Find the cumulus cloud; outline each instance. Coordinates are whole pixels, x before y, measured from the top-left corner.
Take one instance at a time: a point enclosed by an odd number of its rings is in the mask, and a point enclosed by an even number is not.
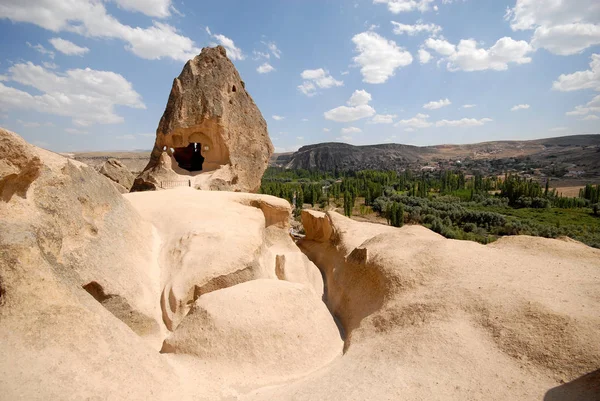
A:
[[[376,114],[371,121],[371,123],[376,124],[392,124],[394,119],[398,116],[394,114]]]
[[[360,128],[356,127],[346,127],[341,129],[341,133],[344,134],[361,133],[362,131]]]
[[[468,127],[481,126],[488,122],[492,122],[493,120],[489,118],[483,118],[478,120],[471,118],[464,118],[459,120],[442,120],[435,123],[435,127]]]
[[[170,16],[170,11],[172,7],[171,0],[113,0],[118,6],[126,10],[140,12],[146,15],[153,17],[157,17],[162,18]]]
[[[593,113],[600,112],[600,95],[596,95],[591,101],[584,105],[579,105],[575,107],[575,109],[566,113],[567,116],[580,116],[585,115],[589,113]]]
[[[330,132],[330,129],[328,128],[323,128],[323,132]]]
[[[463,108],[472,108],[477,106],[474,104],[466,104],[460,107]]]
[[[228,57],[233,60],[244,60],[245,56],[240,48],[236,46],[233,40],[221,34],[212,34],[211,30],[206,26],[206,31],[210,36],[216,40],[218,44],[222,45],[226,50]]]
[[[424,105],[423,104],[423,108],[431,110],[439,109],[447,106],[451,105],[451,101],[447,98],[445,99],[441,99],[438,101],[432,101]]]
[[[275,58],[280,59],[281,57],[282,52],[279,50],[275,42],[261,42],[266,45],[270,52]]]
[[[265,62],[257,68],[257,72],[261,74],[265,74],[271,72],[275,70],[275,68],[269,64],[270,63]]]
[[[0,108],[27,110],[33,110],[44,113],[71,117],[76,125],[85,126],[93,124],[103,124],[120,123],[125,120],[115,112],[115,106],[125,106],[138,109],[146,108],[140,96],[133,88],[131,83],[122,76],[113,72],[88,69],[70,69],[63,74],[59,74],[29,62],[16,64],[9,68],[9,80],[34,89],[42,93],[34,95],[22,90],[5,85],[0,83]]]
[[[534,30],[531,42],[534,49],[543,48],[557,55],[568,55],[580,53],[589,47],[600,44],[600,9],[597,0],[579,0],[575,1],[563,0],[517,0],[515,6],[507,12],[505,18],[510,21],[511,29],[516,30]]]
[[[516,105],[511,108],[511,111],[525,110],[530,108],[530,105],[528,104],[518,104],[520,105]]]
[[[432,8],[431,5],[435,0],[373,0],[373,4],[386,4],[390,12],[394,14],[398,14],[404,12],[419,11],[424,12],[428,11]]]
[[[201,52],[191,39],[178,33],[174,26],[153,20],[152,26],[146,28],[129,26],[121,23],[113,15],[108,14],[103,2],[92,0],[51,1],[45,0],[30,0],[26,2],[17,0],[9,0],[0,4],[0,18],[6,18],[16,22],[25,22],[34,24],[53,32],[73,32],[87,37],[120,39],[126,43],[125,48],[139,57],[146,59],[153,59],[170,58],[181,61],[186,61]],[[171,1],[161,0],[153,0],[149,2],[138,0],[116,0],[122,7],[131,10],[136,10],[135,5],[140,5],[137,11],[141,11],[148,15],[155,16],[166,15],[163,6]]]
[[[494,120],[487,118],[478,119],[470,118],[465,118],[457,120],[446,120],[446,119],[435,122],[430,122],[428,119],[430,115],[418,113],[414,118],[399,121],[393,126],[402,126],[407,127],[404,131],[412,131],[416,129],[432,127],[432,126],[439,127],[468,127],[481,126]]]
[[[348,101],[348,105],[353,106],[359,106],[368,104],[372,99],[372,95],[364,90],[356,90],[352,95]]]
[[[557,81],[553,81],[553,89],[561,91],[572,91],[584,89],[594,89],[600,92],[600,54],[593,54],[591,57],[590,68],[589,70],[579,71],[569,74],[563,74],[558,77]]]
[[[385,82],[394,75],[397,68],[403,67],[412,63],[413,59],[412,55],[407,51],[400,47],[393,41],[385,38],[372,31],[367,31],[354,36],[352,40],[355,45],[358,55],[353,59],[357,64],[361,66],[361,73],[363,77],[363,82],[374,84],[380,84]]]
[[[33,45],[29,42],[26,42],[27,46],[34,49],[35,50],[41,54],[45,55],[51,58],[52,59],[54,59],[55,55],[53,51],[47,49],[42,45],[41,44]]]
[[[420,113],[419,113],[412,118],[400,120],[393,126],[403,126],[408,127],[414,129],[431,127],[432,123],[428,121],[429,115]]]
[[[394,25],[393,32],[398,35],[406,34],[412,36],[422,33],[427,32],[425,33],[436,34],[438,33],[443,29],[438,25],[430,23],[426,24],[422,23],[417,23],[413,25],[404,24],[393,21],[390,22]]]
[[[317,88],[325,89],[339,86],[343,86],[343,81],[338,81],[326,70],[322,68],[311,70],[305,70],[300,74],[304,82],[298,86],[298,90],[308,96],[314,96],[317,92]]]
[[[600,118],[600,117],[599,117],[595,115],[589,115],[581,119],[583,121],[592,121],[599,120]]]
[[[326,119],[338,122],[350,122],[373,116],[376,110],[367,104],[371,99],[371,95],[367,92],[363,90],[356,90],[346,104],[350,106],[341,106],[328,111],[323,114]]]
[[[58,37],[56,38],[51,38],[49,41],[55,49],[66,55],[74,55],[81,56],[89,52],[89,48],[85,47],[81,47],[77,45],[70,41]]]
[[[419,49],[418,51],[419,61],[421,64],[427,64],[432,58],[431,54],[427,51],[423,49]]]
[[[443,39],[436,39],[430,38],[425,41],[425,46],[435,51],[439,54],[446,57],[447,63],[447,69],[451,71],[457,71],[461,70],[465,71],[498,70],[506,70],[509,63],[523,64],[531,62],[531,58],[526,56],[533,51],[532,47],[525,41],[516,41],[509,37],[503,37],[496,42],[493,46],[488,49],[478,48],[477,42],[472,39],[462,39],[457,46]]]
[[[285,119],[285,117],[277,115],[273,115],[272,118],[277,121],[280,121]]]

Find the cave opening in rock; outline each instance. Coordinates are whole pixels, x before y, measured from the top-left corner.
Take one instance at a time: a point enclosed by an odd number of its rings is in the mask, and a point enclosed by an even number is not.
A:
[[[200,171],[202,170],[203,164],[205,159],[202,153],[202,147],[201,143],[193,142],[186,147],[179,147],[174,149],[173,155],[179,166],[181,168],[191,172]]]

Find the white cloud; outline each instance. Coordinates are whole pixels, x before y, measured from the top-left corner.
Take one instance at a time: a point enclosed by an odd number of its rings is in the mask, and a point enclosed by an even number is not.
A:
[[[301,77],[305,80],[298,88],[301,92],[308,96],[312,96],[316,94],[317,87],[323,89],[331,88],[332,87],[343,86],[343,81],[337,81],[334,77],[330,75],[328,71],[322,68],[311,70],[305,70],[301,73]]]
[[[446,56],[447,64],[447,69],[451,71],[457,71],[461,70],[465,71],[498,70],[506,70],[509,63],[523,64],[531,62],[531,58],[526,56],[534,49],[525,41],[516,41],[509,37],[503,37],[496,42],[493,46],[488,49],[478,48],[477,42],[472,39],[464,39],[456,46],[443,39],[436,39],[430,38],[425,41],[426,46],[434,50],[442,56]]]
[[[280,59],[282,52],[280,51],[275,43],[276,42],[263,42],[261,43],[265,44],[271,53],[275,58]]]
[[[226,49],[227,55],[231,60],[244,60],[245,56],[240,48],[236,46],[233,40],[221,34],[212,34],[211,30],[207,26],[205,31],[221,45]]]
[[[409,25],[391,21],[394,27],[393,32],[398,35],[401,35],[405,33],[412,36],[425,32],[432,34],[438,34],[442,29],[439,25],[428,23],[430,24],[417,23],[413,25]]]
[[[25,91],[0,84],[0,108],[30,110],[57,115],[72,117],[74,123],[81,126],[91,125],[96,123],[101,124],[121,123],[125,120],[115,112],[115,106],[126,106],[139,109],[146,108],[140,96],[133,88],[131,84],[122,76],[113,72],[88,69],[71,69],[61,75],[29,62],[25,64],[16,64],[9,68],[9,79],[22,85],[30,87],[43,93],[39,95],[32,95]]]
[[[531,42],[534,49],[543,48],[555,54],[562,55],[569,55],[579,53],[591,46],[600,44],[600,8],[596,0],[517,0],[515,6],[507,12],[505,18],[510,21],[512,30],[535,30]]]
[[[280,121],[285,119],[285,117],[277,115],[273,115],[272,118],[277,121]]]
[[[450,43],[444,39],[439,39],[429,38],[425,41],[425,45],[431,49],[444,56],[450,56],[456,53],[456,46]]]
[[[114,137],[117,139],[127,140],[131,140],[135,139],[135,136],[131,134],[124,134],[126,135],[116,136]]]
[[[156,137],[156,134],[154,133],[138,133],[137,136],[148,137],[152,137],[152,138]]]
[[[329,120],[332,120],[338,122],[349,122],[373,116],[376,110],[367,104],[371,99],[371,95],[367,92],[363,90],[356,90],[348,101],[347,104],[351,107],[345,106],[341,106],[328,111],[324,113],[324,117]]]
[[[301,122],[302,121],[303,122],[307,122],[310,120],[306,118],[302,118]]]
[[[447,98],[445,99],[441,99],[438,101],[432,101],[424,105],[423,104],[423,108],[431,110],[439,109],[447,106],[451,105],[451,101]]]
[[[300,141],[303,141],[304,139],[304,137],[302,136],[297,136],[296,139]]]
[[[261,74],[265,74],[271,72],[275,70],[275,68],[269,64],[270,63],[265,62],[257,68],[257,72]]]
[[[372,97],[370,93],[369,93],[364,90],[355,90],[354,92],[348,101],[348,105],[353,106],[359,106],[368,104],[372,99]]]
[[[477,106],[474,104],[466,104],[460,107],[463,108],[473,108]]]
[[[122,8],[126,10],[140,12],[148,16],[162,18],[170,16],[170,10],[172,7],[171,0],[112,0],[116,3]]]
[[[361,73],[363,77],[363,82],[374,84],[384,83],[395,74],[396,69],[411,64],[413,60],[412,54],[400,47],[393,41],[385,38],[372,31],[367,31],[354,36],[352,40],[356,47],[356,50],[359,54],[353,59],[357,64],[361,66]]]
[[[54,59],[55,55],[56,54],[52,51],[47,49],[42,45],[41,44],[33,45],[29,42],[26,42],[27,46],[34,49],[35,50],[41,54],[46,55],[52,59]],[[0,17],[1,15],[1,7],[0,9]]]
[[[580,120],[587,121],[592,121],[599,120],[600,118],[600,117],[599,117],[595,115],[589,115],[585,117]]]
[[[562,74],[559,76],[557,81],[553,82],[553,89],[561,91],[572,91],[584,89],[594,89],[600,92],[600,54],[591,54],[590,70],[580,71],[570,74]]]
[[[87,47],[81,47],[67,40],[60,38],[52,38],[48,40],[53,46],[57,50],[64,54],[69,55],[74,55],[81,56],[90,51]]]
[[[420,113],[418,113],[415,117],[398,121],[394,126],[403,126],[408,127],[413,129],[420,128],[426,128],[432,126],[432,123],[428,121],[429,115]]]
[[[328,128],[323,128],[323,132],[330,132],[330,129]]]
[[[324,113],[325,119],[332,120],[338,122],[350,122],[369,117],[373,116],[375,113],[375,109],[368,105],[363,105],[359,106],[353,107],[342,106],[335,108]]]
[[[422,12],[429,11],[431,8],[430,4],[434,2],[434,0],[373,0],[373,4],[386,4],[390,12],[397,14],[403,12],[420,11]]]
[[[316,87],[312,82],[306,81],[305,82],[297,87],[299,91],[306,95],[307,96],[311,97],[317,94],[316,89]]]
[[[342,76],[350,74],[349,73],[349,71],[342,71],[341,74]]]
[[[429,121],[428,122],[429,115],[420,113],[410,119],[402,120],[398,121],[394,126],[403,126],[407,127],[405,131],[411,132],[415,129],[433,127],[431,126],[440,127],[467,127],[480,126],[493,120],[489,118],[483,118],[478,120],[473,118],[465,118],[458,120],[441,120],[434,123]]]
[[[361,133],[362,131],[360,128],[356,127],[346,127],[341,129],[341,133],[344,134]]]
[[[403,130],[406,132],[414,132],[415,130],[415,129],[411,127],[408,127]]]
[[[398,116],[394,114],[376,114],[371,121],[371,123],[376,124],[392,124],[394,119]]]
[[[173,26],[155,21],[149,28],[133,27],[120,23],[116,18],[108,14],[102,2],[94,0],[73,0],[67,1],[32,0],[26,1],[11,0],[0,5],[0,18],[6,18],[16,22],[28,22],[54,32],[68,31],[89,37],[120,39],[126,43],[125,48],[139,57],[147,59],[158,59],[166,57],[181,61],[186,61],[201,51],[190,38],[180,35]],[[161,0],[154,0],[150,3],[140,0],[130,0],[127,4],[143,4],[143,9],[152,14],[160,13],[156,6]]]
[[[600,25],[594,24],[576,23],[549,27],[540,27],[535,30],[531,43],[535,49],[543,48],[554,54],[566,56],[580,53],[589,47],[600,44]]]
[[[58,65],[52,62],[45,62],[46,61],[42,62],[42,64],[45,68],[50,69],[57,69],[58,67]]]
[[[600,95],[597,95],[589,102],[585,105],[580,105],[576,106],[574,110],[566,113],[567,116],[574,116],[585,115],[589,113],[593,113],[600,112]]]
[[[530,108],[530,105],[528,104],[520,104],[513,106],[510,110],[512,111],[525,110]]]
[[[484,118],[479,120],[471,118],[464,118],[459,120],[442,120],[435,123],[435,127],[466,127],[481,126],[488,122],[492,122],[493,120],[489,118]]]
[[[336,137],[336,140],[344,142],[351,142],[353,138],[352,137],[348,135],[343,135],[345,136]]]
[[[419,61],[421,64],[427,64],[432,58],[431,54],[427,51],[423,49],[419,49],[418,51]]]

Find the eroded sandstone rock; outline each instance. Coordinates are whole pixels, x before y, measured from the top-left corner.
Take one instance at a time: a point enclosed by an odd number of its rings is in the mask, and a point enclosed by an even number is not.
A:
[[[179,77],[175,79],[165,111],[158,126],[155,143],[148,166],[136,179],[132,190],[136,191],[169,187],[191,179],[192,186],[204,189],[229,190],[253,192],[258,190],[263,173],[273,152],[273,147],[267,132],[267,125],[258,108],[246,90],[245,85],[231,61],[227,58],[225,49],[221,46],[213,48],[204,48],[200,54],[186,63]]]
[[[108,178],[112,181],[114,186],[122,193],[128,193],[132,186],[133,185],[134,177],[133,175],[123,163],[118,160],[110,158],[98,168],[99,172]]]

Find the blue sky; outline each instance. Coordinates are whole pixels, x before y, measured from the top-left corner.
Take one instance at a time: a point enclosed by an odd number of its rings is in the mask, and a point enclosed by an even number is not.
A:
[[[527,139],[600,132],[600,3],[596,0],[470,0],[240,1],[198,2],[174,0],[28,0],[0,0],[0,125],[21,134],[28,141],[56,151],[151,149],[155,130],[167,101],[173,78],[179,74],[186,60],[198,53],[202,47],[223,43],[268,123],[270,135],[278,151],[292,151],[305,144],[334,141],[362,144],[391,142],[421,145],[476,142],[507,139]]]

